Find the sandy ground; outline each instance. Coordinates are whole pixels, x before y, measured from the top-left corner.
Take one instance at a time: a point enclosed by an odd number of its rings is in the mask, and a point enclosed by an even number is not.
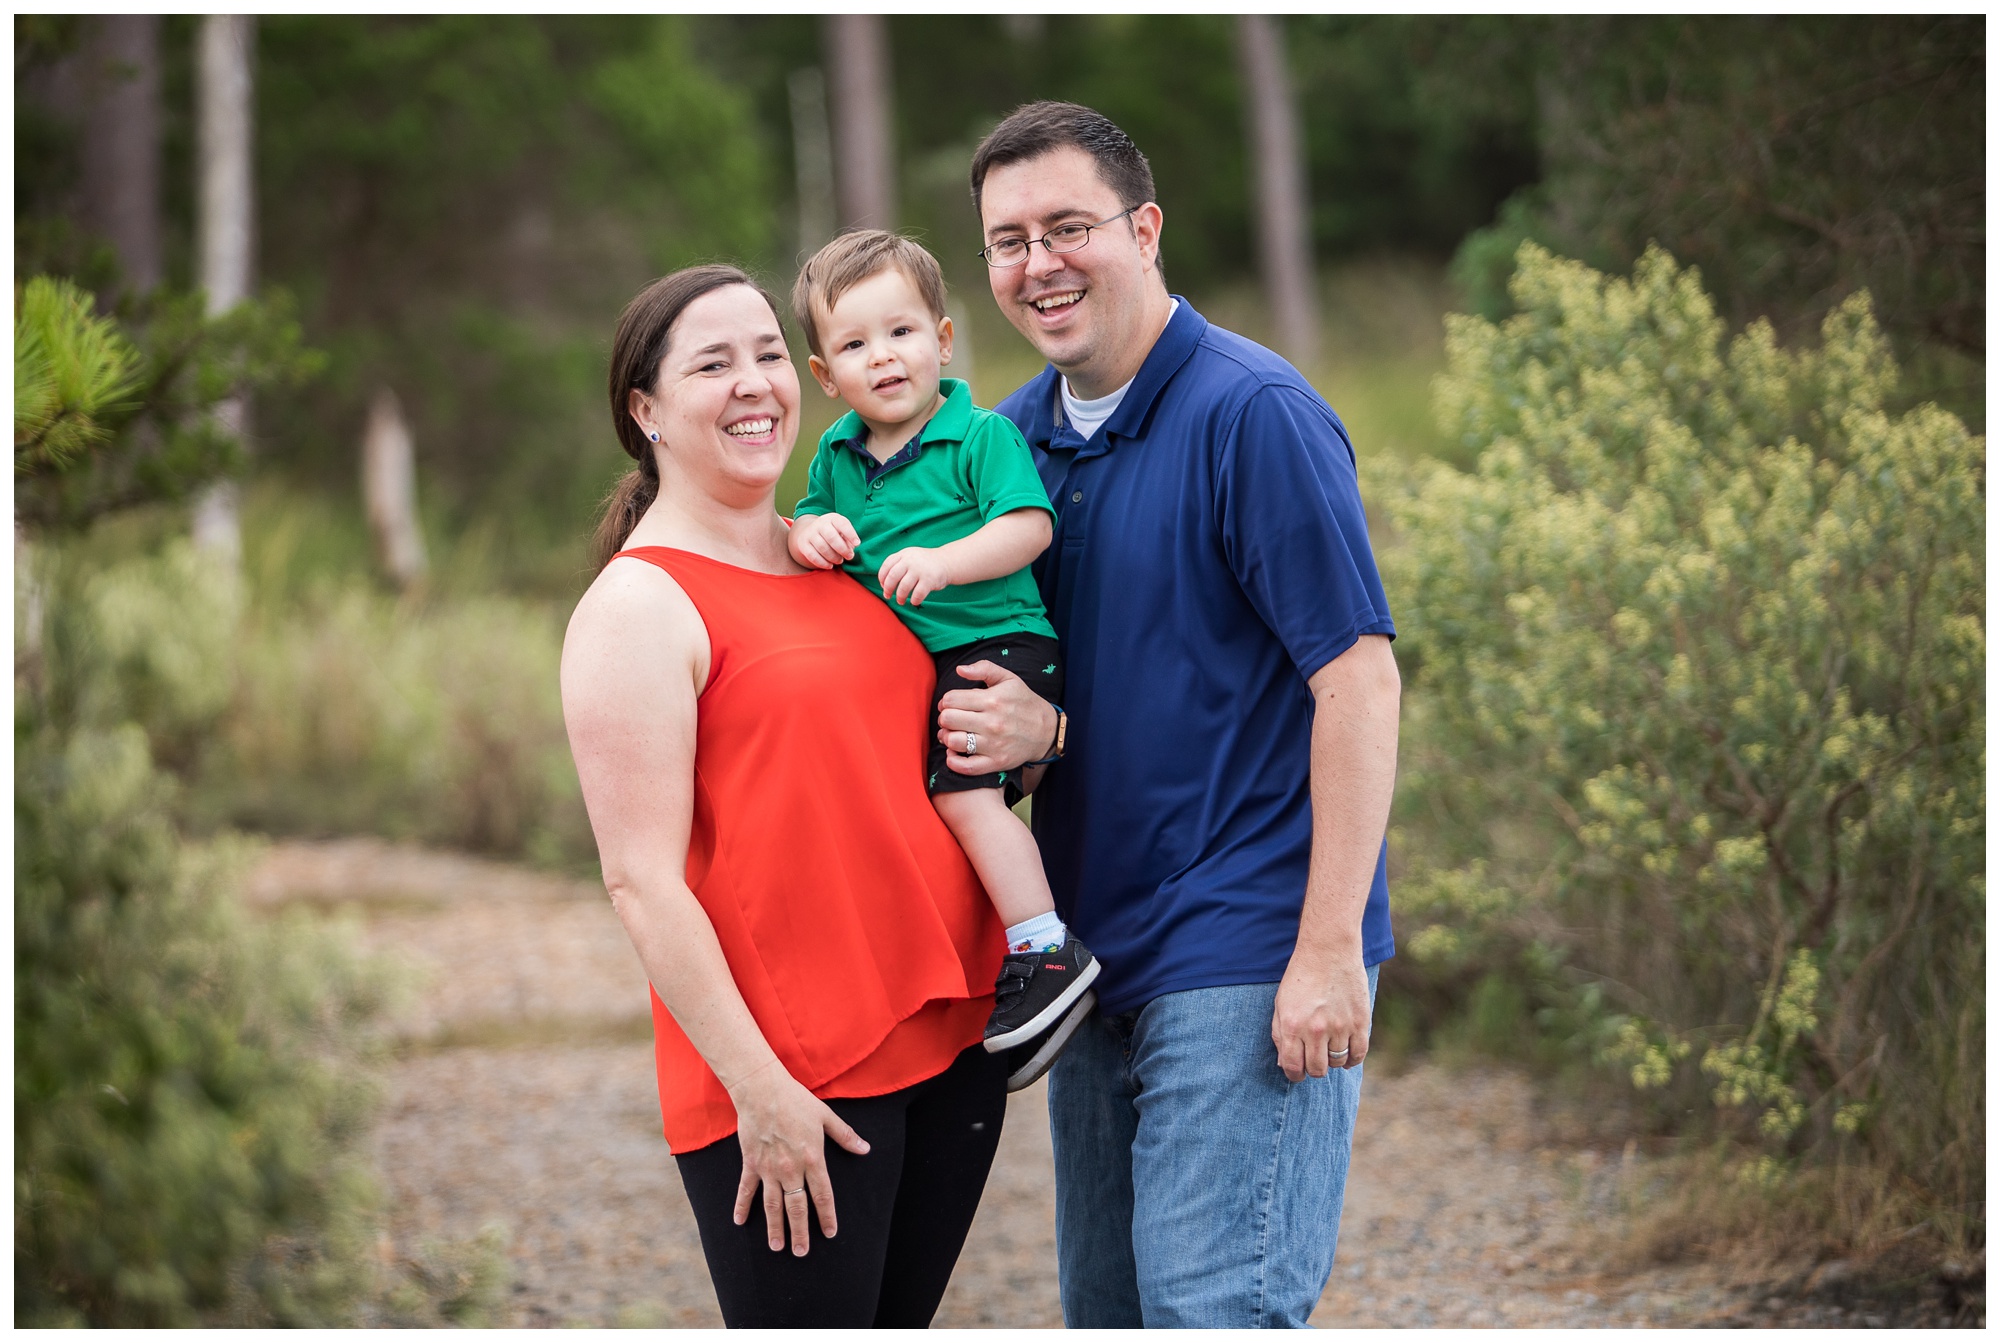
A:
[[[250,877],[247,896],[256,905],[305,902],[356,915],[367,945],[408,965],[417,987],[392,1023],[401,1042],[374,1141],[397,1253],[431,1239],[466,1240],[494,1223],[504,1228],[511,1274],[510,1325],[720,1325],[693,1222],[659,1129],[643,973],[599,886],[502,865],[362,840],[274,845]],[[1733,1325],[1738,1324],[1859,1325],[1904,1322],[1831,1301],[1782,1298],[1711,1265],[1613,1271],[1609,1255],[1622,1239],[1620,1191],[1644,1175],[1637,1158],[1559,1143],[1528,1078],[1505,1071],[1446,1072],[1428,1063],[1391,1060],[1369,1065],[1336,1267],[1312,1321],[1334,1327]],[[936,1324],[943,1326],[1061,1327],[1054,1272],[1052,1165],[1042,1085],[1013,1096],[995,1170]]]

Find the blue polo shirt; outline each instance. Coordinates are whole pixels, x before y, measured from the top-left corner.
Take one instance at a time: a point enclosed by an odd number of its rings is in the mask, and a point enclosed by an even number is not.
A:
[[[1312,706],[1306,679],[1367,634],[1395,634],[1369,544],[1352,448],[1341,420],[1298,372],[1273,352],[1209,323],[1183,298],[1114,414],[1086,441],[1060,420],[1058,373],[1050,367],[996,408],[1020,426],[1057,514],[1052,544],[1034,567],[1043,600],[1064,647],[1070,722],[1065,759],[1049,771],[1035,797],[1034,825],[1058,910],[1104,964],[1097,991],[1104,1011],[1129,1011],[1171,991],[1281,980],[1296,942],[1311,849],[1309,758]],[[1393,956],[1384,853],[1379,857],[1362,924],[1365,963]]]

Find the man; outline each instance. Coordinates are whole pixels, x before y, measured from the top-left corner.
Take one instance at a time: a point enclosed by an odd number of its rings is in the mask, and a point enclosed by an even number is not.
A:
[[[1342,422],[1292,367],[1271,352],[1211,325],[1167,290],[1159,258],[1163,220],[1145,157],[1111,121],[1079,105],[1037,102],[1008,116],[977,149],[970,172],[995,302],[1052,365],[1000,405],[1027,437],[1059,518],[1036,575],[1068,660],[1067,718],[990,663],[966,673],[989,687],[946,694],[939,728],[959,771],[980,772],[1059,757],[1035,796],[1034,823],[1059,911],[1102,959],[1098,1011],[1078,1030],[1050,1076],[1061,1297],[1069,1327],[1304,1325],[1330,1274],[1379,962],[1391,955],[1383,842],[1394,772],[1400,686],[1389,644],[1395,633],[1367,540],[1351,448]]]

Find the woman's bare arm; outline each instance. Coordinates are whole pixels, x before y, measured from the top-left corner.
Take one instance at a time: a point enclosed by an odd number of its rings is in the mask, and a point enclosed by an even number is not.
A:
[[[736,1104],[745,1165],[735,1218],[741,1224],[761,1183],[772,1249],[783,1246],[782,1225],[789,1220],[794,1254],[806,1253],[806,1202],[796,1191],[805,1186],[827,1236],[835,1234],[834,1198],[826,1174],[822,1134],[860,1154],[868,1145],[786,1071],[759,1031],[729,971],[713,926],[685,882],[685,867],[691,826],[697,695],[707,675],[708,638],[694,606],[666,574],[638,560],[614,561],[585,595],[570,623],[561,663],[564,716],[608,891],[654,989]]]

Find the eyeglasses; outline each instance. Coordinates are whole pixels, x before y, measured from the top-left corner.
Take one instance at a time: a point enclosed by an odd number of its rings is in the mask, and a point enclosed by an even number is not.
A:
[[[1078,251],[1087,245],[1091,231],[1132,214],[1138,207],[1130,207],[1116,214],[1092,224],[1070,223],[1058,226],[1036,239],[1011,238],[1001,240],[980,250],[978,254],[991,268],[1006,268],[1021,264],[1027,259],[1033,243],[1039,241],[1049,253],[1066,253]]]

